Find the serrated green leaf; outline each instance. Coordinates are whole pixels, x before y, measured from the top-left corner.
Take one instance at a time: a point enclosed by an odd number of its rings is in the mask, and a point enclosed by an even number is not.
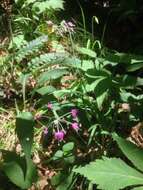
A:
[[[52,80],[58,79],[59,78],[68,73],[66,69],[56,69],[52,70],[42,73],[40,77],[39,76],[38,84],[40,84],[40,85],[47,81]]]
[[[138,147],[134,144],[120,137],[115,134],[113,135],[114,141],[115,139],[118,144],[120,148],[127,157],[134,165],[135,166],[140,170],[143,171],[143,151],[142,149]]]
[[[31,41],[25,46],[19,50],[16,54],[16,60],[19,61],[20,61],[27,56],[33,52],[38,50],[41,46],[43,46],[44,43],[48,41],[48,36],[46,35],[42,35],[44,36],[41,36]]]
[[[120,159],[114,158],[107,158],[105,157],[101,160],[97,160],[96,162],[92,162],[84,167],[76,168],[78,169],[73,169],[73,171],[82,175],[92,182],[94,184],[98,184],[98,188],[104,190],[117,190],[122,189],[129,186],[136,185],[143,185],[143,175],[134,169],[129,166],[124,162]]]

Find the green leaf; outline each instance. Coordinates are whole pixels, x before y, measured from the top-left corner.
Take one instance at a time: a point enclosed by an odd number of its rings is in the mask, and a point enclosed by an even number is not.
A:
[[[28,82],[28,80],[30,76],[30,74],[23,74],[23,72],[20,76],[19,81],[21,83],[22,87],[23,101],[24,106],[25,105],[26,99],[26,86]]]
[[[30,69],[31,65],[36,66],[34,65],[39,65],[39,64],[43,66],[44,69],[46,66],[46,69],[48,64],[48,66],[51,65],[57,65],[58,63],[63,64],[61,63],[65,64],[69,64],[67,65],[73,64],[73,61],[76,62],[76,58],[71,58],[70,59],[69,54],[65,53],[57,53],[53,52],[55,53],[46,53],[42,54],[38,57],[35,57],[32,59],[31,60],[28,64]],[[39,68],[37,68],[37,70],[41,69],[41,67]]]
[[[27,168],[25,178],[25,183],[27,187],[27,188],[31,187],[33,182],[36,182],[38,177],[36,167],[32,160],[31,159],[27,159],[26,161],[27,165]]]
[[[101,94],[101,95],[96,98],[98,108],[101,109],[104,102],[104,101],[108,95],[108,90],[106,90],[106,91]]]
[[[33,10],[39,14],[44,12],[48,9],[52,9],[56,10],[59,9],[63,9],[63,0],[48,0],[44,2],[38,2],[34,3],[33,8]]]
[[[3,167],[3,169],[8,178],[16,185],[19,187],[22,187],[20,188],[25,189],[24,176],[24,174],[21,167],[15,162],[13,161],[14,162],[5,163]]]
[[[34,123],[34,119],[31,113],[29,112],[23,112],[19,114],[16,119],[16,130],[18,137],[23,149],[26,156],[30,158],[32,145],[33,143],[34,126],[35,122]]]
[[[4,161],[4,163],[8,163],[15,162],[21,167],[24,173],[25,173],[26,169],[26,164],[25,157],[21,157],[21,156],[16,154],[16,152],[9,151],[5,150],[1,150],[3,159]]]
[[[108,95],[108,91],[110,90],[111,86],[111,80],[108,78],[102,78],[102,79],[96,86],[94,90],[95,92],[97,104],[97,105],[100,110],[102,106],[104,101]]]
[[[87,71],[89,69],[94,69],[95,66],[94,65],[93,61],[89,60],[83,60],[81,65],[81,69],[85,71]]]
[[[70,184],[72,184],[73,176],[73,171],[69,176],[66,171],[66,173],[64,172],[59,172],[58,174],[53,177],[52,178],[51,182],[53,186],[56,186],[56,190],[68,190],[72,189],[72,185]]]
[[[63,90],[57,90],[53,93],[56,98],[59,98],[67,95],[71,95],[71,90],[61,89]]]
[[[54,160],[58,160],[62,158],[63,158],[63,151],[59,150],[54,154],[53,159]]]
[[[24,35],[20,34],[14,37],[13,38],[9,45],[9,49],[16,48],[14,49],[19,49],[23,46],[21,45],[25,45],[26,41],[24,39]]]
[[[45,86],[43,87],[42,87],[36,90],[36,92],[43,96],[44,95],[50,94],[54,92],[55,91],[57,90],[52,86]]]
[[[95,52],[90,49],[82,47],[77,47],[76,49],[79,53],[84,55],[88,55],[89,57],[96,58],[97,55],[96,52]]]
[[[24,7],[28,6],[33,3],[37,1],[35,0],[26,0],[23,6]]]
[[[18,51],[16,55],[16,60],[19,61],[20,61],[27,56],[32,53],[38,50],[39,50],[39,48],[43,46],[44,43],[48,41],[48,36],[46,35],[42,35],[44,36],[41,36],[31,41],[25,46]]]
[[[98,78],[106,77],[110,77],[111,74],[108,70],[104,69],[100,70],[94,69],[88,69],[86,73],[86,77],[89,78],[97,79]]]
[[[31,159],[28,159],[27,162],[27,166],[26,173],[25,177],[24,174],[25,173],[23,169],[16,161],[6,162],[4,164],[3,169],[5,173],[11,181],[12,182],[23,189],[27,189],[31,187],[33,182],[36,182],[37,178],[37,172],[36,168]]]
[[[143,151],[142,149],[138,147],[134,144],[120,137],[115,134],[113,134],[114,141],[115,139],[118,144],[120,148],[127,157],[134,165],[135,166],[140,170],[143,171]]]
[[[143,175],[134,169],[129,166],[124,162],[120,159],[114,158],[107,158],[105,157],[101,160],[97,160],[96,162],[92,162],[84,167],[80,167],[76,169],[73,169],[73,171],[82,175],[92,182],[94,184],[98,184],[98,188],[104,190],[117,190],[122,189],[129,186],[136,185],[143,185]]]
[[[91,126],[88,130],[90,133],[89,140],[88,139],[88,144],[89,146],[94,138],[95,133],[99,125],[100,124],[95,124]],[[90,131],[91,131],[92,132],[90,132]]]
[[[68,142],[70,143],[66,143],[65,146],[64,144],[62,148],[63,152],[69,152],[73,150],[74,148],[74,143],[72,142]]]
[[[75,161],[75,156],[73,155],[68,155],[64,157],[64,161],[69,164],[73,164]]]
[[[139,187],[136,187],[131,190],[143,190],[143,186]]]
[[[139,63],[133,64],[129,66],[128,66],[127,70],[130,72],[133,72],[142,68],[143,68],[143,62]]]
[[[45,72],[39,77],[38,84],[40,84],[40,85],[47,81],[52,80],[58,79],[59,78],[66,74],[67,74],[67,70],[65,69],[55,69],[53,70],[52,70]]]

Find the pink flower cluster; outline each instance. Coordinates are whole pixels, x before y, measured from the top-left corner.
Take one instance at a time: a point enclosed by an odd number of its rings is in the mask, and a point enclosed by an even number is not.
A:
[[[71,124],[71,128],[75,130],[77,132],[78,131],[80,126],[79,125],[76,119],[77,119],[78,114],[78,110],[75,108],[71,110],[71,114],[73,118],[74,122]]]
[[[58,25],[54,23],[50,20],[49,20],[46,22],[48,26],[49,27],[53,29],[53,33],[54,32],[58,35],[63,36],[68,33],[73,33],[75,29],[75,24],[73,22],[69,21],[67,21],[63,20],[60,24],[61,25]]]
[[[74,28],[75,26],[71,21],[67,22],[64,20],[63,20],[61,24],[62,25],[64,30],[66,31],[64,32],[74,32]]]
[[[63,141],[65,135],[64,131],[60,130],[62,131],[59,131],[55,132],[54,137],[55,135],[55,139],[59,141]]]
[[[71,128],[77,132],[78,132],[78,131],[80,127],[79,123],[78,122],[78,113],[79,113],[78,109],[74,108],[75,109],[71,109],[70,113],[72,117],[73,121],[70,126]],[[54,132],[54,137],[58,142],[59,140],[59,142],[64,140],[65,134],[66,134],[64,130],[56,130],[58,131]],[[52,110],[53,108],[52,102],[51,104],[50,101],[47,105],[48,110]],[[47,135],[48,133],[48,128],[45,127],[43,131],[44,135]]]
[[[52,103],[49,102],[47,105],[47,108],[50,110],[52,110],[53,106],[52,107]]]
[[[75,118],[78,116],[78,110],[76,109],[72,109],[71,112],[72,117]]]

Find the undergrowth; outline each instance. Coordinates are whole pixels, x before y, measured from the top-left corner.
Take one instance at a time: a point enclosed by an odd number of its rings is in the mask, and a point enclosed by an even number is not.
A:
[[[85,189],[89,190],[100,189],[111,190],[128,189],[141,190],[143,185],[142,172],[142,153],[143,141],[142,132],[143,98],[142,91],[143,81],[142,77],[143,57],[142,55],[128,53],[123,53],[107,48],[104,44],[106,29],[103,31],[101,39],[97,38],[94,33],[95,27],[100,27],[100,20],[94,15],[92,18],[92,34],[87,30],[86,19],[82,5],[78,6],[81,12],[83,25],[77,19],[73,19],[58,21],[56,10],[63,10],[64,4],[63,0],[37,1],[18,1],[11,3],[4,0],[2,6],[6,12],[3,17],[10,15],[8,40],[4,41],[0,48],[0,101],[1,105],[0,114],[0,123],[1,127],[0,134],[1,163],[0,170],[0,179],[3,190],[20,188],[21,189],[37,189],[41,190],[46,188],[51,189],[62,190]],[[7,12],[9,7],[11,13]]]

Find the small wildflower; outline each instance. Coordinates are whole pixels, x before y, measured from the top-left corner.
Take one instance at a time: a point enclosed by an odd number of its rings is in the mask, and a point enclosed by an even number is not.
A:
[[[44,135],[47,135],[48,133],[48,128],[46,126],[43,131]]]
[[[53,106],[50,102],[47,104],[47,108],[50,110],[51,110]]]
[[[66,22],[64,19],[61,23],[62,28],[60,29],[63,30],[63,33],[72,32],[74,32],[74,28],[75,26],[72,22],[68,21],[70,22]]]
[[[71,127],[76,131],[80,130],[79,129],[79,124],[76,122],[75,122],[71,124]]]
[[[72,109],[71,112],[72,117],[75,118],[76,118],[78,114],[78,110],[76,109]]]
[[[49,19],[46,23],[49,25],[47,26],[53,26],[53,22],[50,20]]]
[[[56,133],[55,131],[54,137],[55,135],[55,139],[59,141],[63,141],[65,134],[63,131],[57,131]]]
[[[40,113],[36,113],[34,119],[36,120],[40,120],[42,116]]]
[[[70,21],[67,23],[69,27],[75,27],[75,24],[74,24]]]

